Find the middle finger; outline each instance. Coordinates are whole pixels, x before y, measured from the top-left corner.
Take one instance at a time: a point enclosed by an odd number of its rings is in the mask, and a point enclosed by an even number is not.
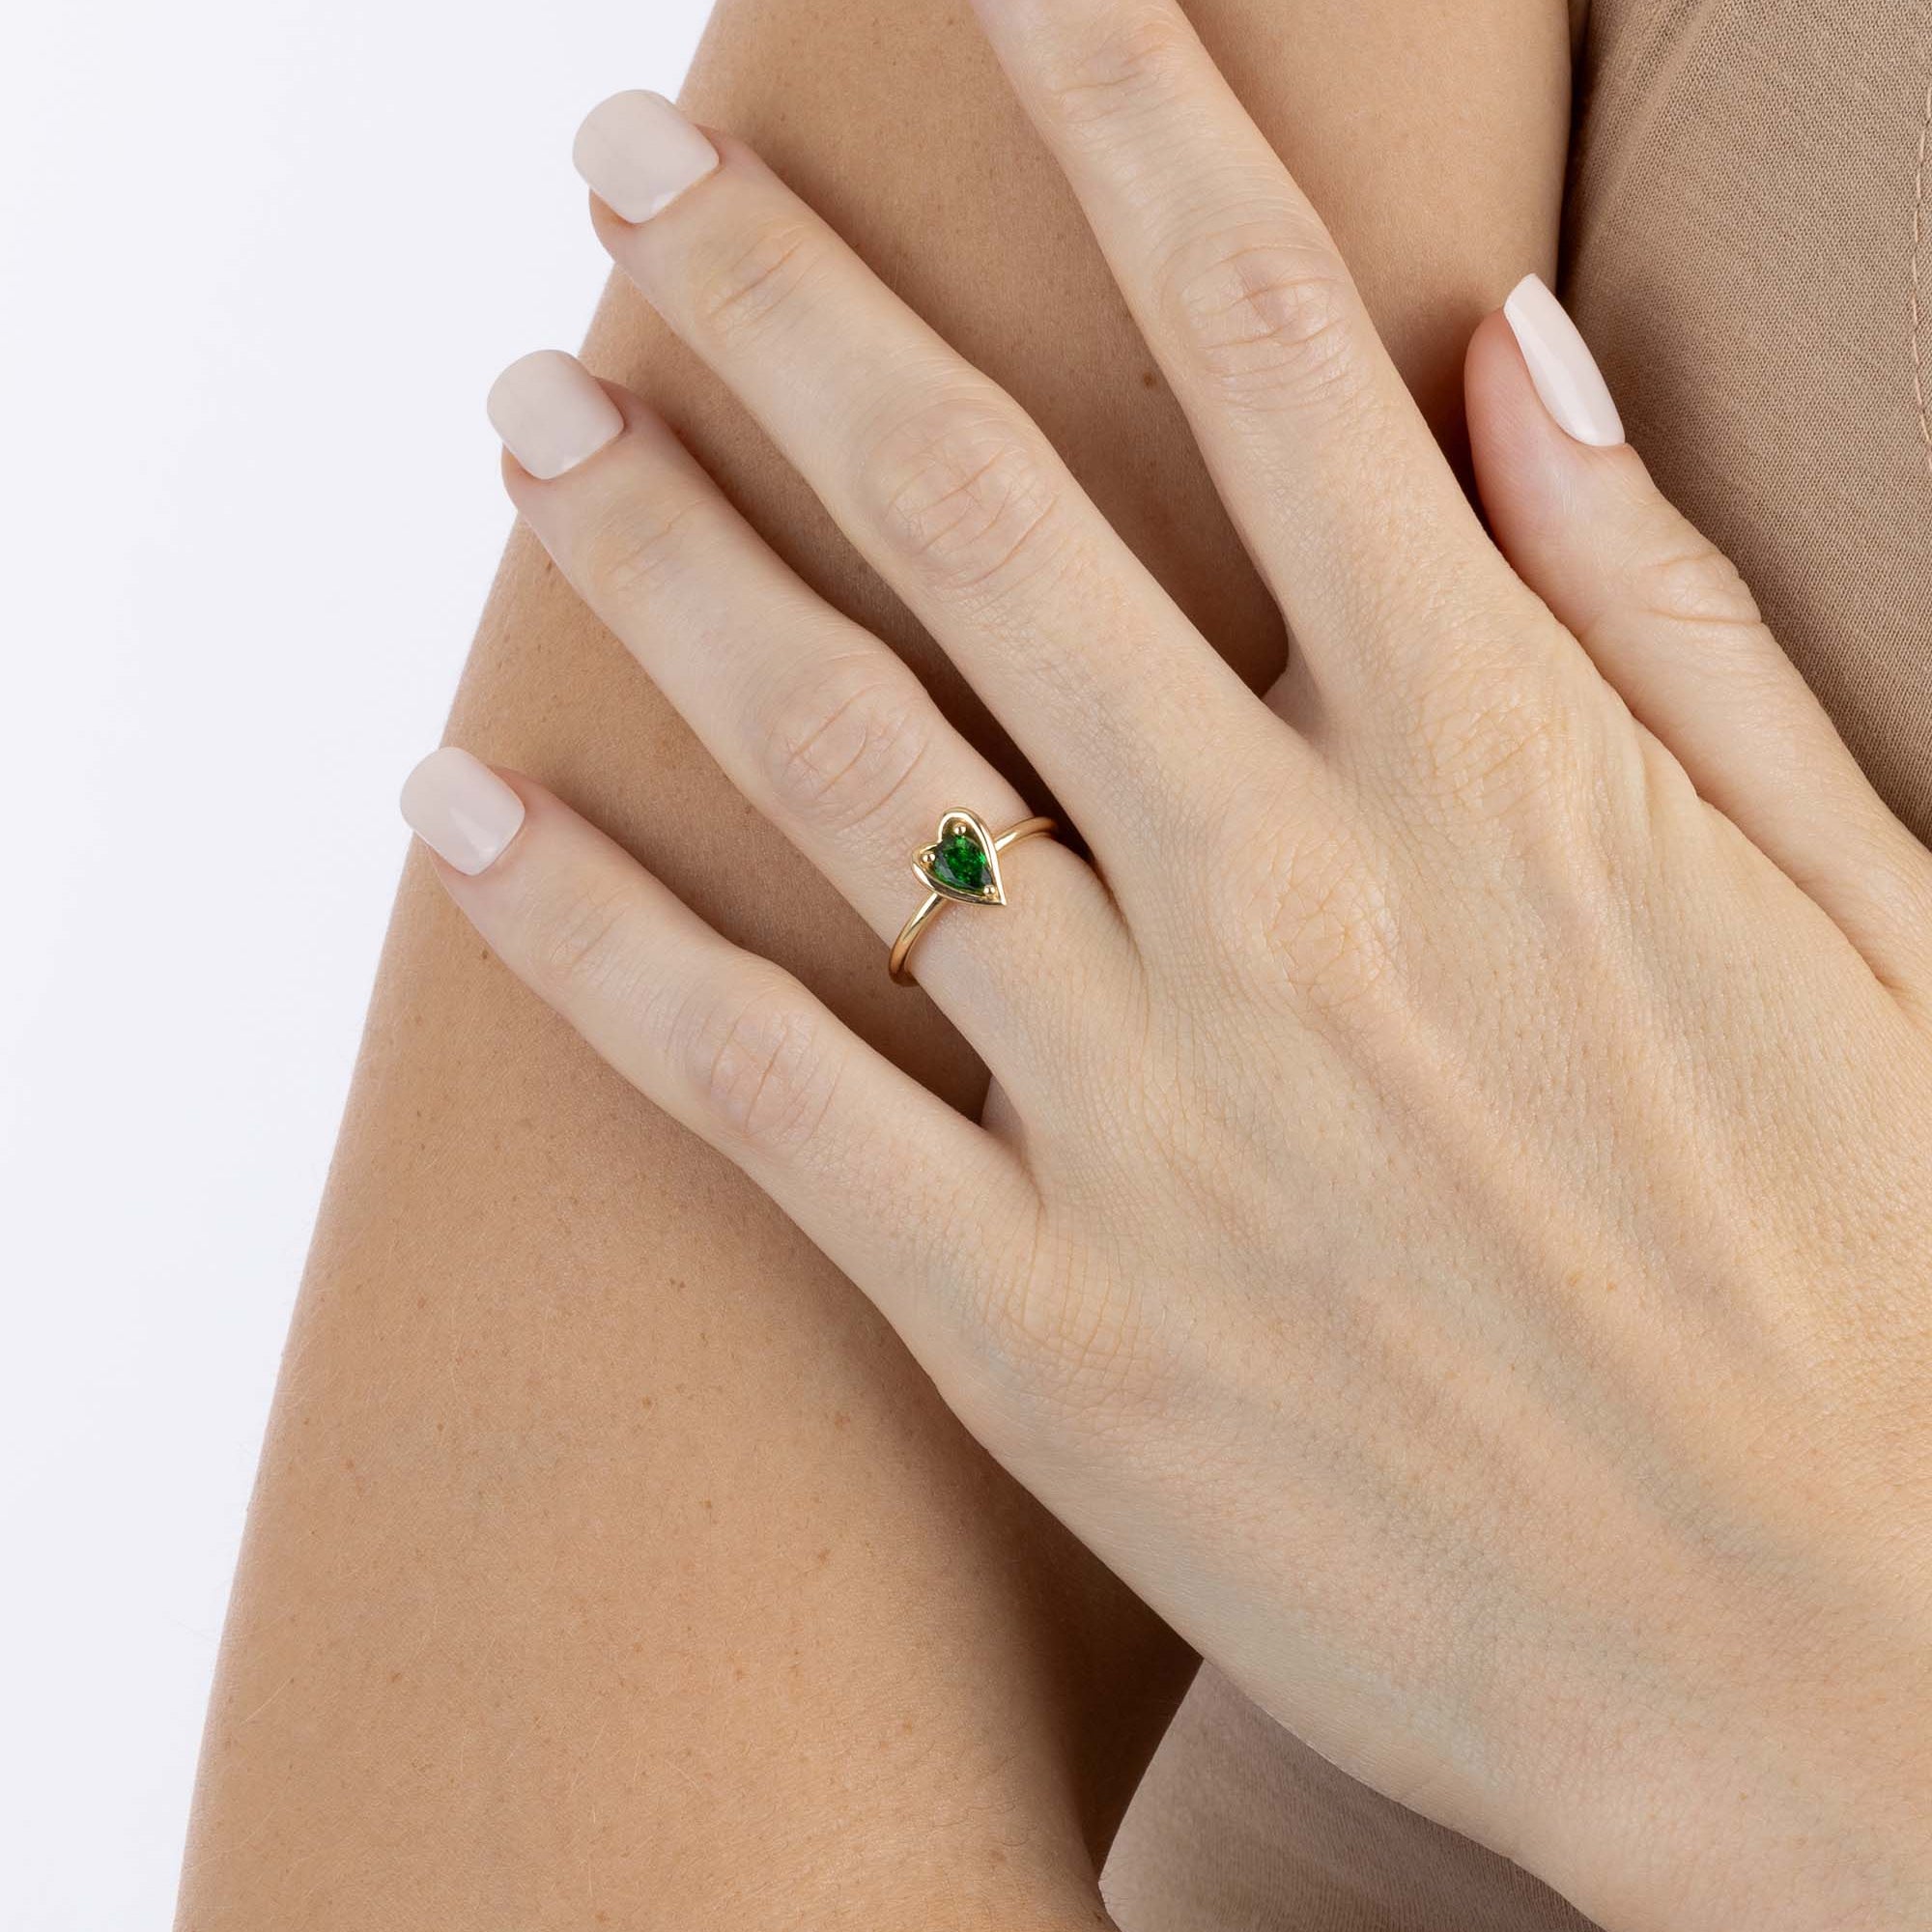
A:
[[[709,142],[656,95],[621,94],[593,111],[578,137],[577,164],[599,195],[598,230],[615,259],[669,326],[734,390],[821,498],[852,541],[939,641],[1076,819],[1103,865],[1118,875],[1152,831],[1174,824],[1178,801],[1220,788],[1241,740],[1279,742],[1279,728],[1104,521],[1032,419],[989,379],[970,366],[878,281],[848,246],[738,142]]]

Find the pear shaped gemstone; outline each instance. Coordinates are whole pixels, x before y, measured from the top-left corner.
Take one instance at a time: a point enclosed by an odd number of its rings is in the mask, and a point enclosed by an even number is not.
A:
[[[989,860],[985,849],[970,830],[954,824],[932,851],[931,870],[934,880],[963,894],[978,895],[985,890],[989,873]]]

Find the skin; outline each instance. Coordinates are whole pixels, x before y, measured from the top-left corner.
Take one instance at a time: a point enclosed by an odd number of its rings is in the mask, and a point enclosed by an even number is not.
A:
[[[969,1439],[871,1307],[731,1165],[617,1079],[492,961],[415,860],[404,884],[271,1423],[213,1709],[180,1909],[185,1928],[574,1927],[729,1918],[734,1925],[1093,1923],[1094,1873],[1138,1769],[1192,1668],[1190,1654]],[[1280,668],[1284,634],[1068,195],[966,17],[939,5],[735,1],[721,8],[689,83],[693,111],[749,134],[899,289],[1027,402],[1149,566],[1256,684]],[[1460,434],[1458,361],[1469,327],[1524,268],[1551,269],[1568,89],[1564,22],[1531,0],[1378,8],[1213,0],[1195,14],[1250,103],[1324,204],[1404,372],[1452,445]],[[507,554],[451,724],[461,740],[552,782],[729,935],[805,975],[839,1014],[948,1101],[978,1106],[980,1065],[922,996],[889,988],[877,940],[747,806],[526,533]],[[600,309],[586,354],[656,405],[810,584],[892,640],[1035,800],[1043,796],[941,657],[730,397],[620,285]]]
[[[735,391],[1048,778],[1093,847],[1030,850],[1026,893],[999,914],[954,909],[921,948],[920,980],[983,1056],[997,1084],[977,1122],[892,1065],[789,976],[719,936],[624,851],[526,780],[519,831],[442,882],[496,951],[631,1081],[736,1161],[870,1294],[975,1436],[1264,1709],[1365,1783],[1516,1858],[1612,1932],[1919,1926],[1932,1913],[1932,1564],[1921,1532],[1932,1402],[1918,1346],[1932,1300],[1932,857],[1874,793],[1721,556],[1662,497],[1611,421],[1555,411],[1548,337],[1532,373],[1499,318],[1476,331],[1466,380],[1486,528],[1470,511],[1320,221],[1168,0],[978,0],[1021,100],[1064,167],[1300,651],[1262,702],[1164,593],[1014,403],[952,355],[742,145],[641,226],[598,209],[599,235],[656,309]],[[884,938],[903,914],[888,888],[908,798],[1015,800],[886,647],[810,599],[630,398],[627,432],[557,480],[516,483],[525,516],[730,773]],[[502,781],[443,755],[475,796],[508,802]]]

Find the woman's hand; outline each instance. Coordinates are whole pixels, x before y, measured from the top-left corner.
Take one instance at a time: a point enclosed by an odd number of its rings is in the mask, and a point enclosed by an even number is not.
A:
[[[1932,862],[1869,789],[1722,560],[1655,494],[1568,323],[1533,284],[1476,335],[1468,389],[1487,536],[1378,344],[1332,243],[1167,0],[978,0],[1009,73],[1068,175],[1297,639],[1295,666],[1264,701],[1239,683],[1116,537],[1021,412],[903,308],[742,146],[709,142],[652,96],[618,96],[579,137],[604,241],[645,295],[748,404],[1050,781],[1094,857],[1037,838],[1004,854],[1005,907],[951,906],[910,966],[996,1077],[984,1122],[966,1122],[861,1042],[795,981],[724,941],[550,793],[446,750],[418,769],[405,802],[457,900],[499,953],[646,1094],[740,1162],[881,1306],[980,1439],[1264,1707],[1358,1777],[1522,1861],[1607,1927],[1905,1927],[1932,1919],[1932,1409],[1923,1356],[1932,1308]],[[515,366],[495,394],[515,498],[562,569],[659,681],[746,792],[889,942],[922,897],[906,860],[954,807],[1000,830],[1031,810],[884,646],[809,594],[639,404],[549,355]]]

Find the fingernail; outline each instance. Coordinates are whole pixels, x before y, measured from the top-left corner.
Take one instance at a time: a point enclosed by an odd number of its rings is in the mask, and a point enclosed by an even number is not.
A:
[[[473,876],[486,870],[506,849],[523,824],[525,809],[520,796],[480,761],[464,750],[446,746],[418,763],[404,783],[400,803],[405,821],[436,853],[458,871]]]
[[[512,455],[532,476],[548,480],[569,471],[613,440],[623,429],[622,415],[600,384],[572,355],[547,349],[526,355],[504,369],[490,389],[486,405],[489,420]]]
[[[1520,281],[1505,301],[1504,312],[1526,361],[1536,390],[1551,416],[1572,438],[1591,446],[1610,447],[1626,440],[1620,415],[1596,361],[1576,326],[1553,293],[1533,273]]]
[[[668,99],[652,92],[638,90],[616,94],[594,108],[581,126],[573,149],[574,165],[596,194],[625,220],[636,224],[650,219],[721,164],[716,150]]]

